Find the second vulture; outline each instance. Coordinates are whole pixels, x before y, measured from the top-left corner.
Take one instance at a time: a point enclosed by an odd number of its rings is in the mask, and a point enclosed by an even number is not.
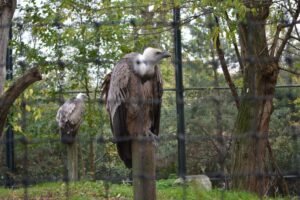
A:
[[[159,133],[160,114],[163,89],[163,83],[160,70],[158,64],[161,60],[171,56],[168,52],[149,47],[144,50],[143,54],[135,53],[131,53],[126,55],[118,62],[109,75],[107,75],[102,86],[102,94],[105,98],[106,108],[109,114],[112,131],[115,138],[119,156],[128,168],[132,168],[132,161],[131,138],[143,133],[147,136],[158,135]]]

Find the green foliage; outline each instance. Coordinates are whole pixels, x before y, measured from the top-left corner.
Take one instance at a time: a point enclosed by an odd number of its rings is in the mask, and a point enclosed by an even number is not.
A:
[[[82,1],[78,0],[46,1],[26,0],[18,9],[21,14],[14,21],[20,26],[14,27],[14,39],[11,44],[13,48],[16,62],[23,60],[29,65],[15,65],[15,77],[22,75],[30,64],[37,63],[42,71],[44,80],[30,88],[16,101],[10,119],[17,137],[26,136],[33,144],[29,144],[29,165],[28,173],[33,179],[42,180],[47,177],[53,180],[61,180],[63,173],[64,148],[60,143],[55,116],[61,102],[61,97],[65,100],[75,96],[71,91],[81,91],[89,94],[84,120],[78,135],[81,147],[80,172],[82,178],[126,178],[129,172],[124,166],[118,157],[115,145],[110,143],[95,143],[95,172],[91,170],[93,164],[90,158],[91,141],[99,137],[110,138],[111,132],[108,117],[103,104],[99,103],[99,89],[103,78],[124,54],[134,51],[142,52],[146,46],[156,46],[173,52],[172,6],[182,6],[182,18],[192,19],[191,22],[182,24],[182,32],[184,87],[204,87],[227,86],[221,70],[215,50],[216,36],[220,34],[221,45],[225,53],[226,62],[230,67],[233,80],[238,87],[243,86],[243,77],[239,69],[232,43],[237,41],[238,24],[243,21],[247,9],[241,0],[222,1],[214,0],[191,1],[175,0],[135,1],[131,0],[113,1]],[[216,160],[217,152],[212,140],[206,138],[216,135],[220,128],[223,135],[231,137],[237,112],[229,91],[223,90],[206,89],[197,91],[185,90],[185,111],[186,133],[188,137],[198,137],[197,140],[187,140],[187,153],[188,173],[195,174],[206,172],[218,171],[220,167]],[[276,95],[274,112],[270,127],[272,136],[278,139],[270,139],[280,168],[289,170],[297,152],[288,134],[287,125],[299,125],[299,91],[279,90]],[[158,176],[166,178],[177,172],[177,140],[161,140],[157,151],[158,161]],[[176,97],[174,91],[164,91],[161,119],[161,136],[176,136]],[[164,61],[161,65],[165,88],[175,88],[175,71],[171,60]],[[162,181],[158,183],[158,188],[165,189],[166,194],[158,192],[161,197],[175,199],[182,195],[182,189],[172,187],[171,182]],[[272,5],[270,15],[270,35],[276,31],[277,23],[287,20],[283,11]],[[17,175],[16,179],[19,184],[21,178],[24,146],[16,144]],[[121,194],[131,198],[131,189],[127,186],[112,185],[114,196]],[[292,76],[281,73],[278,84],[300,83],[299,78],[293,77],[291,82],[286,81]],[[232,199],[250,199],[250,194],[236,193],[226,193],[225,198]],[[102,183],[84,183],[93,195],[105,195],[92,189],[93,186],[100,188],[104,187]],[[216,190],[209,193],[199,194],[202,199],[213,199],[220,195],[220,191]],[[221,113],[221,127],[216,122],[217,108],[217,102]],[[300,70],[300,63],[295,56],[294,69]],[[190,198],[194,199],[192,188],[188,188]],[[153,5],[153,12],[148,10],[147,4]],[[219,18],[219,28],[215,22],[215,15]],[[79,194],[75,198],[79,199],[84,197]],[[196,19],[191,17],[200,13]],[[231,164],[227,158],[227,167]],[[57,184],[52,185],[58,191]],[[256,10],[251,10],[254,15]]]

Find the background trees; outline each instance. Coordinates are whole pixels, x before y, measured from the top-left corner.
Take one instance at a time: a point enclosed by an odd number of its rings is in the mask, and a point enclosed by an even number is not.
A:
[[[298,88],[280,88],[275,92],[275,84],[299,84],[297,73],[289,73],[299,70],[299,34],[297,28],[299,9],[299,1],[211,1],[177,2],[182,8],[182,17],[184,72],[184,84],[186,88],[207,87],[212,89],[185,90],[188,174],[219,171],[222,176],[230,172],[242,175],[251,174],[233,182],[233,187],[263,193],[267,190],[268,178],[261,175],[273,169],[269,167],[270,157],[266,151],[268,136],[279,168],[292,171],[294,168],[288,164],[297,158],[295,148],[298,141],[291,142],[292,127],[298,128],[299,111]],[[54,116],[59,105],[64,99],[76,95],[68,92],[83,91],[89,95],[85,120],[80,132],[81,177],[126,176],[126,171],[118,161],[113,144],[96,145],[95,137],[110,137],[110,129],[104,109],[99,99],[99,86],[103,77],[121,56],[132,51],[142,51],[145,46],[156,45],[172,51],[172,14],[173,2],[165,0],[155,2],[145,1],[81,1],[77,0],[43,1],[28,0],[18,7],[13,28],[13,40],[10,44],[14,50],[15,75],[23,75],[32,63],[37,63],[44,75],[44,81],[28,89],[14,104],[12,121],[16,135],[23,135],[32,140],[37,139],[46,140],[59,138]],[[60,162],[62,149],[58,143],[46,143],[30,145],[30,159],[34,160],[31,168],[37,167],[41,170],[31,170],[32,176],[42,178],[45,170],[52,171],[50,179],[56,179],[63,169]],[[177,150],[175,140],[165,140],[160,141],[159,156],[159,177],[165,177],[176,172],[176,158]],[[175,95],[171,90],[164,93],[161,134],[175,136],[176,128]],[[174,88],[174,70],[171,63],[164,62],[162,68],[166,88]],[[229,82],[231,91],[212,88],[226,86]],[[49,155],[48,165],[44,163],[45,154]],[[232,135],[238,139],[230,141]],[[24,59],[28,65],[21,65]],[[17,151],[21,152],[21,147],[17,146]],[[236,106],[237,100],[240,106]]]

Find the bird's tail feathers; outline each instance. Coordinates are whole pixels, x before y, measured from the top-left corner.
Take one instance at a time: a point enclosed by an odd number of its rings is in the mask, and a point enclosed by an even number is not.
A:
[[[62,129],[60,130],[61,134],[61,142],[65,144],[71,144],[75,142],[75,140],[76,132],[70,132],[68,128],[68,130],[64,129]]]

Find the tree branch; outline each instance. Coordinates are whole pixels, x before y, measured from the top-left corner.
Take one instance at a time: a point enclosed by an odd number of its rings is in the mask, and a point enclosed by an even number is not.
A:
[[[10,108],[13,104],[15,100],[19,97],[20,94],[24,92],[25,89],[29,87],[33,83],[42,79],[42,76],[39,71],[37,67],[33,67],[35,68],[32,68],[25,74],[14,82],[14,83],[0,98],[0,139],[2,134],[6,119]]]
[[[292,34],[290,38],[296,40],[300,42],[300,38],[298,37],[296,37],[294,36]]]
[[[228,67],[226,63],[224,53],[221,47],[219,35],[219,32],[216,39],[216,48],[217,52],[221,65],[222,70],[227,83],[230,89],[234,99],[235,99],[236,106],[239,110],[239,98],[236,87],[231,78],[231,76],[228,70]],[[218,27],[219,25],[218,20],[216,16],[215,18],[217,25]]]
[[[280,26],[277,26],[276,32],[274,38],[273,42],[270,49],[270,56],[273,57],[274,57],[275,52],[276,48],[279,38],[281,30],[282,30]]]
[[[293,23],[287,24],[281,24],[277,26],[277,28],[274,38],[272,45],[270,49],[270,55],[273,56],[274,56],[276,48],[278,41],[280,38],[280,34],[281,30],[288,27],[293,28],[293,26],[294,26],[300,22],[300,20],[297,21]],[[290,35],[288,39],[291,38],[296,39],[300,40],[299,39],[295,37]]]
[[[280,70],[288,72],[295,75],[300,76],[300,72],[299,72],[292,70],[280,67],[278,67]]]
[[[275,58],[277,60],[279,60],[280,56],[281,56],[286,44],[287,44],[287,42],[290,38],[292,31],[294,27],[298,22],[297,20],[300,12],[300,2],[298,1],[297,9],[293,17],[292,23],[289,25],[285,27],[289,27],[288,28],[288,29],[282,42],[277,51]],[[286,26],[282,26],[284,27]],[[275,45],[276,47],[276,44]]]
[[[240,67],[240,68],[242,72],[242,75],[244,71],[244,67],[241,57],[238,47],[238,46],[236,42],[236,38],[234,36],[233,40],[233,44],[235,51]],[[225,12],[225,16],[228,24],[229,22],[230,24],[230,19],[227,12]],[[233,30],[229,27],[231,26],[228,26],[230,32],[231,31]]]

